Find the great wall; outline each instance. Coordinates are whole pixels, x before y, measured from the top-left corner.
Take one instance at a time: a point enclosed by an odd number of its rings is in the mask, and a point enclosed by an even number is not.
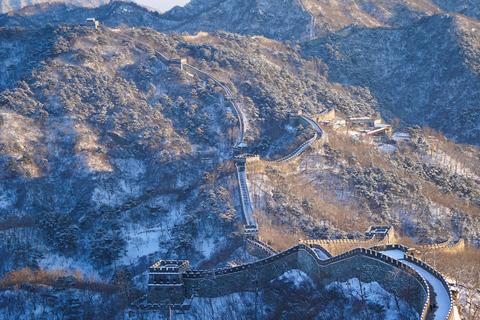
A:
[[[307,33],[309,37],[309,40],[312,41],[315,39],[315,16],[309,11],[307,9],[303,1],[304,0],[298,0],[300,6],[305,13],[307,13],[310,18],[310,23],[311,24],[307,25]]]
[[[357,278],[363,282],[378,282],[387,292],[397,295],[412,306],[418,314],[420,319],[454,319],[453,306],[454,295],[443,275],[416,257],[418,251],[396,243],[393,227],[372,226],[368,229],[363,239],[317,240],[299,240],[299,244],[282,252],[278,252],[258,239],[258,232],[247,186],[245,171],[248,163],[263,161],[270,163],[280,163],[288,161],[298,156],[309,146],[316,141],[323,142],[324,134],[317,121],[335,111],[327,111],[314,117],[298,114],[291,118],[315,129],[315,134],[289,154],[277,160],[270,161],[262,159],[257,155],[241,154],[245,131],[244,117],[229,88],[214,77],[186,63],[186,59],[170,59],[159,51],[154,49],[160,60],[168,66],[175,66],[205,81],[210,79],[223,89],[226,99],[232,106],[239,123],[238,135],[233,148],[234,159],[237,170],[244,224],[244,249],[259,257],[258,261],[228,268],[204,270],[191,270],[188,261],[159,261],[149,268],[148,294],[134,302],[132,306],[139,308],[155,309],[170,308],[174,310],[188,310],[191,302],[196,297],[218,297],[237,292],[253,291],[290,270],[296,269],[302,271],[319,284],[325,286],[335,281],[346,281],[352,278]],[[422,249],[444,251],[458,251],[464,248],[463,239],[453,244],[453,238],[443,243],[424,247]],[[432,309],[432,303],[440,306]],[[359,247],[345,251],[353,246]],[[318,250],[324,258],[319,257]],[[394,273],[395,281],[391,280]]]

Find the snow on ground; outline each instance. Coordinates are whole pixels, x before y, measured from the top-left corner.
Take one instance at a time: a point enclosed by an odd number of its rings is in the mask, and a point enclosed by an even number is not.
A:
[[[459,314],[457,306],[454,306],[453,309],[453,320],[462,320]]]
[[[329,259],[329,257],[322,251],[318,249],[314,248],[315,253],[316,252],[320,259],[325,260]]]
[[[125,202],[128,197],[139,197],[142,192],[143,183],[142,179],[144,176],[146,169],[145,164],[141,161],[134,159],[127,159],[115,158],[111,160],[115,167],[117,174],[122,177],[116,186],[111,185],[106,183],[102,184],[101,182],[97,185],[92,195],[92,200],[100,205],[117,206]]]
[[[72,257],[66,257],[62,255],[58,254],[46,253],[44,257],[39,264],[40,268],[46,270],[79,270],[87,279],[92,281],[100,279],[98,276],[97,270],[92,266],[90,261],[79,260],[78,258]]]
[[[215,252],[217,247],[218,247],[218,243],[221,243],[226,241],[227,240],[222,237],[223,238],[216,238],[208,237],[210,238],[206,238],[200,239],[195,244],[195,249],[203,254],[206,260],[210,259],[211,257]]]
[[[409,304],[399,299],[396,300],[393,295],[384,290],[377,282],[366,283],[360,282],[357,278],[353,278],[344,283],[334,282],[325,287],[327,291],[339,286],[345,292],[359,300],[362,300],[376,304],[385,306],[385,320],[390,320],[403,319],[407,313],[411,313],[413,310]],[[418,313],[414,312],[417,319],[419,317]]]
[[[140,257],[148,255],[153,253],[159,249],[159,242],[158,237],[159,229],[149,229],[139,232],[130,232],[126,234],[127,244],[127,252],[125,256],[120,259],[120,263],[124,265],[131,265],[136,263]]]
[[[194,298],[192,302],[190,311],[183,315],[183,320],[212,319],[224,320],[231,319],[250,319],[251,315],[245,314],[249,311],[255,310],[255,303],[258,299],[255,292],[244,292],[242,293],[236,293],[216,298]]]
[[[388,153],[393,152],[398,148],[394,145],[386,144],[383,144],[378,147],[378,149],[383,153]]]
[[[405,253],[403,251],[397,250],[392,250],[388,251],[380,251],[380,253],[381,253],[388,256],[398,260],[404,260]]]
[[[293,269],[295,270],[290,270],[286,272],[278,278],[278,280],[282,281],[287,282],[287,281],[292,282],[295,287],[295,288],[299,289],[307,285],[308,285],[312,287],[316,287],[315,286],[311,278],[307,276],[304,272],[300,271],[301,270]],[[274,280],[271,281],[276,281],[277,279]]]
[[[448,170],[453,170],[457,173],[473,179],[479,179],[479,176],[477,175],[460,161],[453,158],[448,154],[442,150],[434,149],[434,154],[433,161],[442,166]],[[430,155],[427,157],[432,161]]]
[[[447,317],[450,307],[450,300],[448,292],[444,287],[441,281],[439,280],[427,271],[420,267],[414,264],[403,259],[404,257],[404,252],[397,250],[393,250],[389,251],[381,251],[381,253],[396,259],[399,260],[417,270],[426,280],[433,287],[433,291],[436,295],[436,302],[438,307],[434,312],[434,320],[443,320]]]
[[[0,184],[0,209],[5,211],[3,212],[7,212],[7,208],[13,207],[17,200],[16,194],[10,189],[4,187],[3,184]]]
[[[392,136],[392,140],[396,141],[403,140],[407,141],[410,140],[410,135],[406,133],[394,133]]]

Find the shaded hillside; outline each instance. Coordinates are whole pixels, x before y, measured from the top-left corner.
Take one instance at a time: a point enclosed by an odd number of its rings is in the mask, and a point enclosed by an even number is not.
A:
[[[335,0],[330,1],[304,0],[306,8],[315,16],[316,24],[315,33],[319,36],[338,31],[348,26],[354,25],[360,28],[364,29],[380,27],[396,27],[408,25],[422,17],[441,13],[443,10],[433,2],[429,0],[403,0],[387,1],[377,0],[371,1],[349,0],[345,1]]]
[[[478,20],[480,17],[480,4],[478,1],[466,0],[432,0],[436,3],[446,11],[458,13],[474,18]]]
[[[41,30],[27,30],[16,28],[17,29],[3,30],[0,33],[0,71],[0,91],[13,86],[22,76],[29,73],[38,66],[40,62],[44,60],[53,51],[53,47],[56,37],[51,33],[54,29],[48,28]],[[43,41],[37,41],[40,37]]]
[[[325,37],[306,51],[323,59],[330,68],[331,79],[346,85],[364,86],[370,89],[373,95],[380,102],[378,111],[390,118],[397,117],[407,124],[426,124],[444,132],[450,137],[462,142],[479,143],[480,139],[477,128],[479,123],[479,85],[478,81],[480,42],[476,30],[480,29],[480,22],[460,15],[438,15],[423,18],[410,26],[393,30],[381,28],[362,30],[354,27],[350,35],[343,37],[339,36]]]
[[[175,68],[167,68],[149,46],[143,47],[118,34],[108,30],[96,32],[89,28],[62,27],[36,30],[37,44],[45,59],[11,89],[0,93],[0,214],[0,230],[7,241],[0,244],[0,251],[3,257],[0,267],[3,271],[26,266],[35,267],[48,265],[52,255],[62,257],[83,270],[85,265],[94,266],[101,271],[113,264],[149,264],[146,255],[163,250],[163,255],[177,257],[183,251],[199,255],[194,260],[208,259],[214,252],[195,247],[207,238],[224,239],[219,251],[231,243],[225,238],[233,229],[237,217],[232,200],[231,168],[225,160],[237,121],[223,104],[223,97],[211,83],[203,83],[187,77]],[[24,31],[10,30],[13,40],[2,41],[2,45],[12,47],[22,38],[25,42],[30,35]],[[203,174],[214,169],[216,179],[224,179],[213,186]],[[216,211],[199,230],[198,218]],[[51,46],[40,47],[43,37],[51,40]],[[22,46],[18,46],[17,56],[27,56]],[[156,44],[169,40],[157,33]],[[157,231],[151,235],[141,236],[144,229]],[[220,235],[211,229],[214,225],[222,229]],[[136,37],[145,39],[145,35],[136,33]]]

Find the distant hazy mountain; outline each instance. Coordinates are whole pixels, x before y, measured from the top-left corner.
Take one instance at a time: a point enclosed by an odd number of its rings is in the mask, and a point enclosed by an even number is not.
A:
[[[80,7],[97,7],[106,4],[110,2],[110,0],[66,0],[62,1],[58,0],[59,1],[39,0],[0,0],[0,13],[6,13],[12,11],[21,9],[27,6],[38,4],[46,3],[48,4],[56,2],[61,3],[68,3]]]
[[[221,30],[250,35],[262,35],[266,37],[282,40],[305,37],[306,31],[306,25],[311,21],[309,17],[294,0],[262,0],[258,1],[250,0],[241,1],[233,0],[215,0],[199,1],[195,0],[183,7],[176,7],[164,14],[150,11],[146,8],[133,3],[114,1],[97,8],[78,8],[71,5],[57,3],[49,5],[45,4],[27,7],[18,11],[0,16],[0,25],[5,27],[18,26],[27,28],[43,26],[48,23],[52,24],[65,23],[78,23],[89,17],[94,17],[106,26],[113,27],[123,23],[135,27],[146,26],[165,33],[186,31],[192,33],[199,31],[215,32]]]

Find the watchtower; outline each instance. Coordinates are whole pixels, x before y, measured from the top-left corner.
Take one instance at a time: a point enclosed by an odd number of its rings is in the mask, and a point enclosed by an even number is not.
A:
[[[162,260],[150,267],[149,272],[148,290],[147,301],[147,305],[154,305],[158,304],[167,305],[180,308],[184,302],[185,298],[185,291],[183,279],[183,275],[185,272],[190,270],[189,261],[177,260],[172,261],[168,260]]]
[[[391,244],[395,242],[395,239],[394,230],[393,226],[370,226],[366,233],[365,234],[365,238],[368,239],[372,239],[375,235],[377,239],[385,239],[384,243],[387,244]]]
[[[258,235],[258,230],[255,224],[251,224],[249,225],[245,225],[244,230],[244,238],[247,239],[253,239],[258,240],[259,236]]]
[[[85,24],[86,26],[93,27],[96,29],[97,29],[99,25],[99,21],[96,21],[95,18],[87,18]]]

